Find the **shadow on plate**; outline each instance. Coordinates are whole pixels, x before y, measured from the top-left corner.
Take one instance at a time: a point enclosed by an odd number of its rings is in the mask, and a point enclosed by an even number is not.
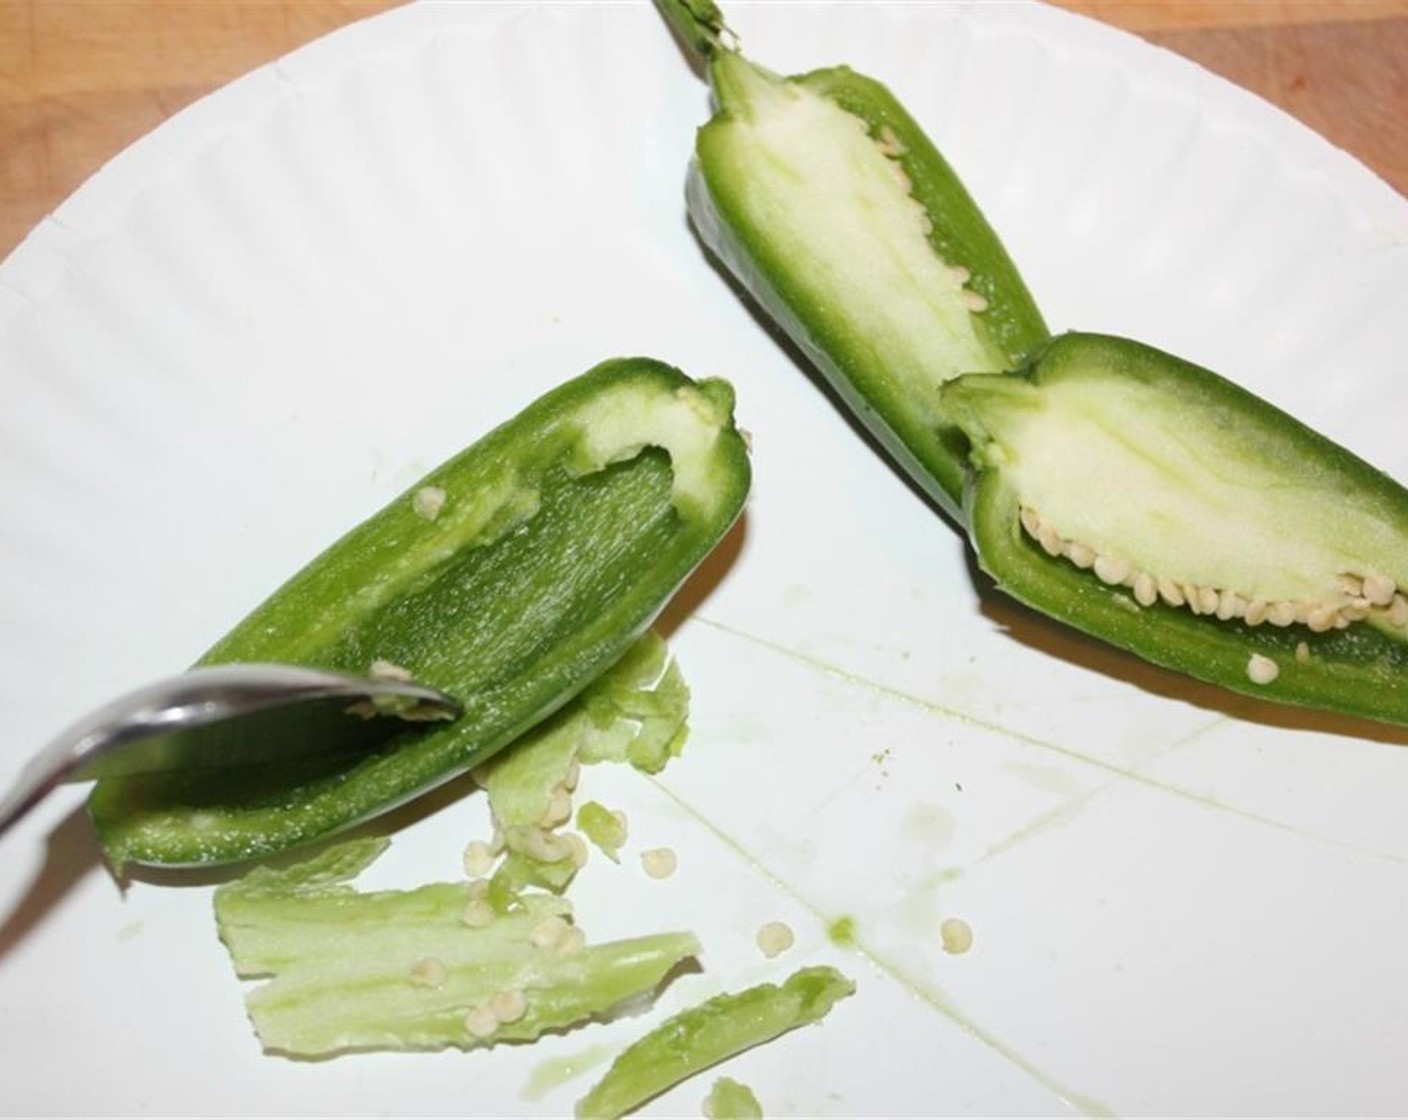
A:
[[[668,640],[679,627],[697,611],[734,565],[744,546],[747,534],[747,515],[745,511],[714,548],[676,592],[651,627],[661,636]]]
[[[60,821],[46,837],[44,860],[18,904],[0,920],[0,960],[2,960],[33,931],[41,925],[59,902],[86,876],[101,866],[103,861],[84,807],[79,805]]]

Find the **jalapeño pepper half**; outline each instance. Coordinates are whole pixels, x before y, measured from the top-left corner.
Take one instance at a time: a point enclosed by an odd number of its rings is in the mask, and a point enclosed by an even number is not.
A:
[[[113,864],[211,864],[263,856],[322,837],[392,808],[483,761],[572,697],[623,654],[739,515],[751,480],[747,452],[732,419],[733,391],[723,380],[692,381],[670,366],[640,358],[610,360],[548,394],[445,464],[312,561],[213,648],[203,662],[274,660],[364,672],[379,662],[396,666],[460,699],[465,713],[455,722],[409,731],[375,753],[99,781],[90,798],[90,813]]]
[[[710,0],[658,0],[667,17],[705,61],[719,111],[700,131],[686,189],[689,213],[701,238],[810,360],[897,463],[951,516],[959,515],[966,446],[939,408],[938,385],[960,373],[1010,370],[1049,336],[1042,318],[1006,250],[952,169],[910,115],[882,84],[842,66],[784,79],[754,64],[730,46],[722,17]]]
[[[972,441],[975,474],[964,501],[970,534],[981,565],[1007,593],[1051,616],[1150,660],[1245,694],[1408,725],[1408,586],[1408,490],[1333,442],[1254,395],[1205,369],[1134,341],[1073,332],[1053,340],[1020,374],[963,376],[942,387],[943,405]]]

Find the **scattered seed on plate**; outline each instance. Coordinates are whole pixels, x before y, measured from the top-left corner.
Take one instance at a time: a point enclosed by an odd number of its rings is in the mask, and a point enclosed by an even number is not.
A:
[[[947,953],[958,955],[965,953],[971,948],[973,941],[973,931],[967,922],[959,918],[948,918],[941,923],[940,934],[943,950]]]
[[[795,939],[793,931],[786,923],[779,921],[769,921],[760,927],[756,936],[756,943],[765,956],[770,959],[793,947]]]
[[[641,853],[641,863],[646,874],[655,879],[665,879],[674,873],[677,867],[677,856],[671,848],[657,848],[647,850]]]

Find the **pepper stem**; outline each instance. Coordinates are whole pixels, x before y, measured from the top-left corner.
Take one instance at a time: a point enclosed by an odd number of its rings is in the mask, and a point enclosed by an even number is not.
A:
[[[720,50],[736,49],[736,37],[726,24],[720,9],[712,0],[656,0],[657,5],[673,29],[703,61],[710,61]]]

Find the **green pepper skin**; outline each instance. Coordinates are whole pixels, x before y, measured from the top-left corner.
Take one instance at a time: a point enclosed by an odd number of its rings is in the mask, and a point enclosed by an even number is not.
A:
[[[579,1101],[574,1112],[580,1120],[614,1120],[633,1112],[674,1085],[729,1058],[800,1027],[820,1023],[836,1004],[854,993],[856,984],[831,966],[810,966],[795,971],[780,984],[765,983],[737,992],[725,992],[672,1016],[622,1051],[596,1085]]]
[[[275,660],[363,672],[385,659],[461,700],[465,713],[453,723],[411,729],[376,754],[100,781],[89,798],[90,813],[112,864],[202,865],[261,857],[329,835],[403,803],[482,762],[569,700],[623,654],[738,517],[750,486],[750,466],[743,438],[733,425],[733,390],[722,380],[694,382],[673,368],[647,358],[610,360],[548,394],[436,470],[313,560],[207,653],[202,663]],[[443,494],[443,507],[425,503]]]
[[[1047,408],[1052,389],[1081,378],[1104,385],[1106,394],[1130,387],[1146,402],[1140,410],[1166,409],[1176,451],[1158,446],[1172,477],[1192,478],[1197,486],[1220,476],[1245,483],[1249,463],[1276,482],[1253,487],[1260,496],[1243,509],[1283,532],[1287,543],[1312,534],[1323,538],[1325,549],[1371,558],[1373,566],[1402,582],[1408,571],[1408,491],[1343,448],[1283,412],[1212,372],[1139,343],[1107,336],[1071,333],[1054,339],[1019,375],[957,379],[944,387],[944,396],[974,442],[974,473],[964,501],[970,537],[982,567],[1004,592],[1045,614],[1149,661],[1260,699],[1325,710],[1396,724],[1408,724],[1408,632],[1381,617],[1317,633],[1301,622],[1282,626],[1198,613],[1166,602],[1139,603],[1127,585],[1110,585],[1062,555],[1051,556],[1021,524],[1022,495],[1011,478],[1026,448],[1016,436],[993,431],[993,421],[1012,410]],[[1137,445],[1136,454],[1150,458],[1149,440],[1135,441],[1112,417],[1090,407],[1100,396],[1092,389],[1084,399],[1088,414],[1061,437],[1072,449],[1096,441],[1101,426]],[[1106,493],[1085,493],[1098,521],[1101,509],[1117,502],[1133,470],[1112,469]],[[1223,509],[1209,515],[1230,545],[1260,531]],[[1275,664],[1273,679],[1258,681],[1249,669],[1255,656]],[[1163,513],[1158,501],[1146,510],[1151,526]],[[1196,455],[1212,446],[1225,453]]]
[[[716,7],[704,0],[659,0],[660,6],[690,46],[704,56],[719,111],[700,131],[686,189],[688,211],[700,239],[804,355],[895,463],[949,516],[959,517],[967,445],[938,409],[937,385],[962,372],[1010,370],[1050,336],[1043,318],[1005,248],[950,165],[899,101],[881,83],[841,66],[783,79],[756,66],[723,42],[728,34]],[[882,280],[871,274],[873,266],[892,257],[889,246],[835,240],[837,229],[867,223],[870,207],[844,178],[793,168],[785,197],[758,202],[771,165],[782,161],[751,139],[750,127],[771,97],[769,87],[817,96],[841,108],[893,166],[894,179],[906,186],[918,228],[911,236],[922,245],[926,236],[930,267],[967,276],[955,286],[900,266]],[[819,215],[810,229],[784,232],[782,218],[803,211]],[[817,130],[810,141],[813,152],[827,148],[835,136]],[[887,318],[886,309],[912,303],[917,313]],[[904,233],[891,224],[884,237]]]

